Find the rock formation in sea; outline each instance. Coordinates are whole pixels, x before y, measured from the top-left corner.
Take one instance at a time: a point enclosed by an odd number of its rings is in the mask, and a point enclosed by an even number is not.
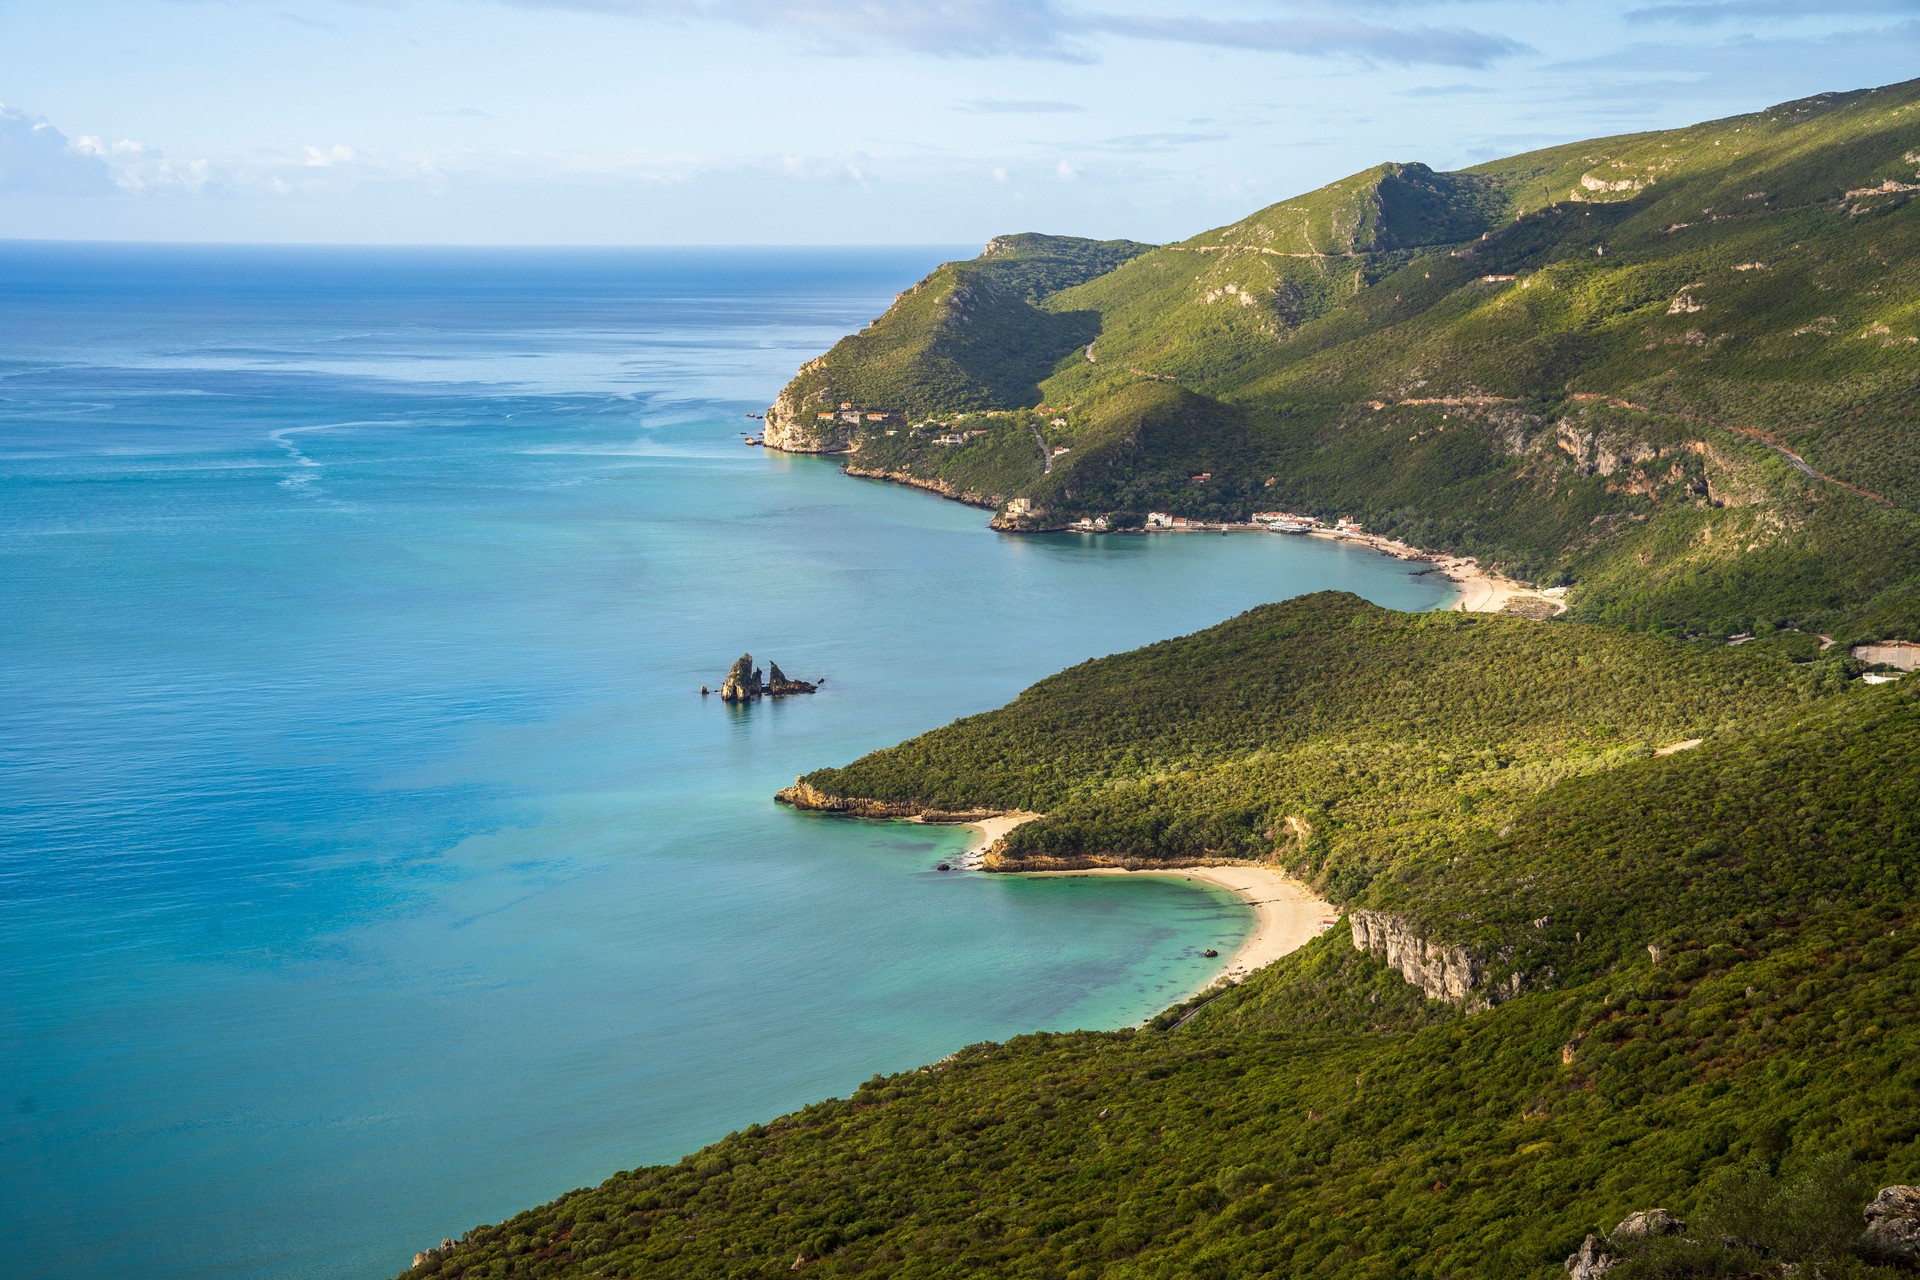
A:
[[[744,654],[733,664],[722,685],[720,695],[724,702],[749,702],[762,696],[764,689],[762,674],[754,665],[750,654]]]
[[[720,695],[725,702],[749,702],[764,697],[780,697],[817,691],[818,683],[790,678],[774,663],[770,662],[766,673],[755,667],[750,654],[743,654],[733,665],[722,684]]]
[[[784,674],[777,664],[770,661],[768,665],[767,695],[773,697],[815,692],[818,687],[816,683],[793,679]]]

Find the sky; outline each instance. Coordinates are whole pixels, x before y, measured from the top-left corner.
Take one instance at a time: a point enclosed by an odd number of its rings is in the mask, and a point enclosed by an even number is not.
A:
[[[1024,230],[1162,241],[1185,237],[1387,159],[1453,167],[1581,138],[1685,124],[1825,91],[1920,77],[1920,0],[931,0],[0,0],[0,238],[242,242],[489,244],[963,244]]]

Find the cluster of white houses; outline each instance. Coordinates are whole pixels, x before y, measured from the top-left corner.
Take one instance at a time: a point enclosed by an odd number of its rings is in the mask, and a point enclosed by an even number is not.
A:
[[[838,410],[824,410],[816,413],[816,420],[822,422],[838,421],[849,424],[857,425],[864,421],[868,423],[885,423],[893,420],[898,416],[890,411],[867,410],[859,410],[850,402],[841,402]]]
[[[1296,534],[1305,534],[1330,528],[1314,517],[1285,512],[1254,512],[1250,523],[1276,532]],[[1173,530],[1226,527],[1216,523],[1179,517],[1166,512],[1148,512],[1144,526],[1149,530]],[[1360,534],[1364,529],[1359,521],[1349,518],[1341,518],[1331,527],[1332,531],[1343,534]]]
[[[1313,517],[1284,512],[1255,512],[1251,518],[1251,525],[1282,533],[1299,534],[1330,532],[1341,535],[1359,535],[1363,533],[1362,523],[1352,518],[1341,518],[1330,526]],[[1144,524],[1146,531],[1168,531],[1233,528],[1232,524],[1179,517],[1167,512],[1148,512]],[[1111,528],[1111,519],[1106,516],[1089,516],[1073,520],[1067,528],[1081,532],[1105,532]],[[1025,499],[1014,499],[1008,503],[1007,515],[1019,517],[1032,515],[1031,504]]]

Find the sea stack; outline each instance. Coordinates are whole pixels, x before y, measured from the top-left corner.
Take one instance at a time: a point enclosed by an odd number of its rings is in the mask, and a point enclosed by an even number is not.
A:
[[[762,674],[754,665],[750,654],[743,654],[733,665],[723,683],[720,695],[724,702],[749,702],[762,696],[764,689]]]
[[[776,663],[770,662],[768,669],[767,696],[778,697],[794,694],[815,692],[818,686],[814,683],[790,678],[783,673]]]
[[[770,662],[766,674],[754,667],[751,654],[743,654],[732,666],[720,690],[722,700],[728,702],[750,702],[763,697],[777,697],[816,692],[817,683],[789,678],[776,663]]]

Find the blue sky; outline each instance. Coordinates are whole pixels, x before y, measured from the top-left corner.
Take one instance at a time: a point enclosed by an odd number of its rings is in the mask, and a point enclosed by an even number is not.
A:
[[[1862,87],[1920,76],[1920,0],[1629,0],[1625,3],[1380,0],[941,0],[58,0],[0,0],[0,237],[239,241],[556,244],[977,242],[1002,231],[1033,230],[1165,240],[1190,234],[1385,159],[1450,167],[1576,138],[1687,123],[1830,89]]]

